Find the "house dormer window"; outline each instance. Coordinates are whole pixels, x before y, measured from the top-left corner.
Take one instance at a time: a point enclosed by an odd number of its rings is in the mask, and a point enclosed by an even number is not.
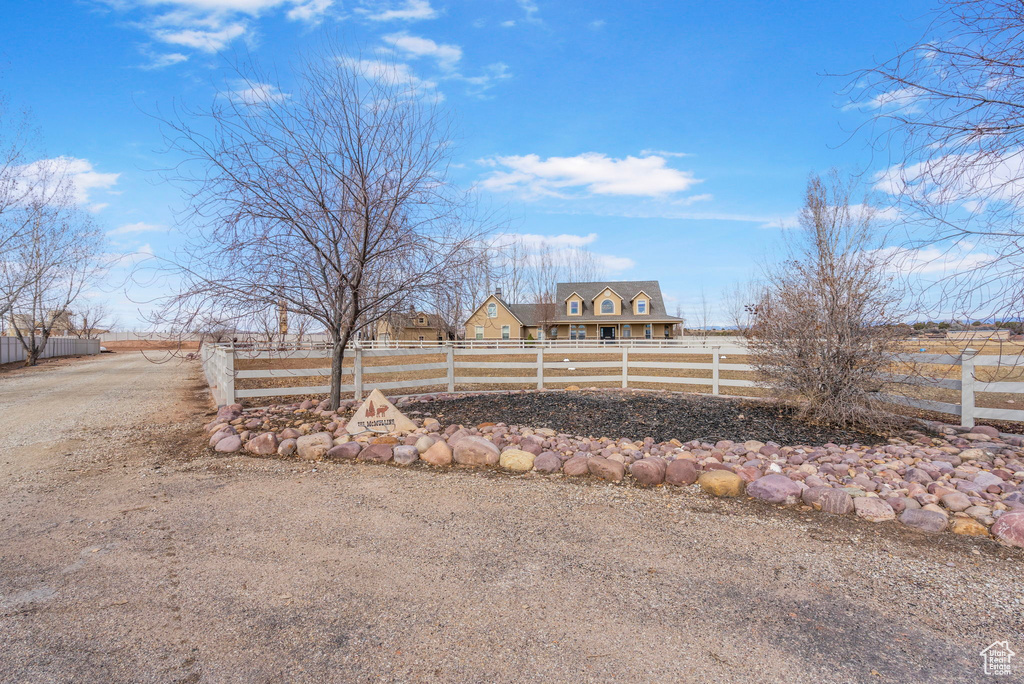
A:
[[[490,318],[497,318],[497,307],[496,303],[492,302],[487,305],[487,316]]]
[[[426,320],[425,317],[419,317],[418,321],[420,325],[424,325],[426,324]]]
[[[570,301],[569,306],[569,311],[570,315],[579,315],[579,301]]]
[[[610,299],[604,299],[601,304],[601,314],[614,314],[614,302]]]
[[[647,314],[647,300],[643,299],[639,299],[637,302],[637,314]]]

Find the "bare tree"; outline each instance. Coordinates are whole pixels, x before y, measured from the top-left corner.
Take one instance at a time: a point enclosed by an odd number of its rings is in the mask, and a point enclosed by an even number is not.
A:
[[[756,303],[750,338],[751,362],[764,382],[784,398],[801,402],[801,415],[823,423],[846,425],[870,423],[877,427],[879,417],[887,414],[880,410],[877,392],[882,386],[891,363],[890,355],[899,348],[899,336],[894,332],[899,294],[893,290],[885,254],[877,241],[874,212],[869,199],[855,205],[850,201],[856,185],[833,172],[826,178],[810,177],[800,218],[800,234],[791,240],[784,262],[764,270],[764,296]]]
[[[878,186],[898,197],[909,225],[907,248],[895,251],[907,271],[939,271],[918,306],[934,309],[935,315],[977,318],[1021,316],[1024,299],[1024,230],[1019,216],[1024,205],[1024,106],[1024,6],[1017,0],[942,0],[925,38],[871,69],[857,74],[849,86],[859,104],[873,111],[879,148],[900,155],[897,164],[881,175]]]
[[[35,365],[55,328],[65,332],[70,326],[70,309],[86,288],[94,284],[104,271],[102,234],[74,199],[72,181],[58,161],[47,163],[37,162],[31,176],[32,194],[22,200],[26,228],[4,260],[12,282],[22,283],[9,306],[10,329],[25,349],[27,366]]]
[[[350,340],[388,313],[406,305],[411,292],[423,299],[450,286],[470,261],[481,231],[467,217],[467,205],[446,180],[450,141],[447,125],[428,96],[394,69],[372,70],[329,43],[298,62],[290,89],[251,65],[237,68],[242,87],[220,93],[208,110],[183,112],[165,122],[170,148],[186,155],[174,177],[188,188],[194,230],[188,247],[172,264],[182,283],[181,291],[163,304],[160,317],[184,329],[203,312],[225,308],[242,312],[286,302],[290,312],[308,317],[324,328],[333,343],[329,404],[335,409],[339,405],[344,352]],[[263,94],[258,98],[238,96],[238,91]]]
[[[81,339],[95,339],[102,333],[116,327],[116,320],[112,315],[104,302],[98,301],[84,301],[75,306],[75,310],[70,317],[70,326],[68,330],[68,335]]]
[[[763,299],[763,293],[761,285],[757,282],[752,281],[736,285],[725,293],[723,300],[729,322],[736,330],[738,335],[747,336],[754,321],[754,312],[758,302]]]

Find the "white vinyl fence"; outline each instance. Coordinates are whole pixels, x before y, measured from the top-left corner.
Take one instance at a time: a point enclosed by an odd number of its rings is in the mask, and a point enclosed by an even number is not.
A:
[[[726,362],[730,356],[745,356],[749,349],[739,345],[684,346],[680,345],[654,347],[614,344],[597,344],[590,346],[465,347],[460,343],[443,347],[372,349],[357,348],[349,352],[355,363],[343,374],[342,392],[360,398],[371,389],[400,390],[403,395],[427,387],[441,387],[450,392],[479,385],[527,385],[538,389],[610,382],[625,388],[646,384],[710,386],[712,395],[720,395],[723,387],[758,387],[749,364]],[[331,351],[321,348],[295,348],[287,350],[234,349],[229,345],[204,345],[201,352],[204,371],[218,406],[247,398],[326,394],[330,386],[302,380],[329,377],[330,368],[235,370],[235,359],[326,359]],[[975,379],[976,366],[1019,367],[1023,361],[1019,355],[979,355],[969,348],[961,355],[939,354],[901,354],[896,359],[922,364],[961,366],[960,380],[923,375],[893,375],[890,379],[898,383],[954,390],[960,393],[960,404],[882,393],[886,402],[959,416],[961,424],[971,428],[977,418],[1024,422],[1024,410],[976,407],[976,393],[1024,394],[1024,382],[985,382]],[[295,383],[285,387],[236,389],[236,379],[295,378]],[[433,371],[426,377],[374,381],[374,377],[386,374],[418,373]],[[404,363],[402,358],[427,355],[444,356],[444,361]],[[563,361],[558,357],[575,356],[615,355],[615,359]],[[655,374],[667,371],[703,371],[704,377]],[[477,357],[499,355],[503,353],[520,360],[480,361]],[[721,378],[721,372],[751,373],[750,379]],[[687,356],[711,354],[711,362],[686,361]],[[365,364],[367,359],[394,359],[395,363],[384,365]],[[514,376],[488,375],[488,371],[522,371]],[[570,371],[576,374],[548,375],[549,370]],[[666,361],[663,356],[674,356],[680,360]]]
[[[40,358],[46,358],[76,355],[91,355],[100,353],[100,339],[84,339],[61,337],[50,337]],[[19,340],[14,337],[0,337],[0,365],[25,360],[26,356],[24,348]]]
[[[516,361],[478,361],[475,357],[501,355],[502,350],[482,348],[464,348],[449,345],[430,349],[356,349],[352,351],[353,367],[345,369],[341,391],[360,398],[371,389],[412,391],[426,387],[443,387],[454,393],[456,386],[491,385],[527,385],[540,389],[578,384],[615,383],[625,389],[635,383],[662,383],[676,385],[710,385],[714,394],[720,394],[720,387],[752,387],[756,384],[750,380],[720,378],[721,371],[752,371],[748,364],[722,363],[722,355],[747,353],[743,347],[671,347],[637,348],[629,346],[556,347],[540,346],[530,349],[506,349],[507,354],[531,359]],[[218,405],[233,403],[238,399],[328,393],[329,385],[302,384],[300,378],[327,378],[331,368],[252,370],[235,370],[235,359],[322,359],[331,357],[327,349],[266,350],[234,349],[228,345],[204,345],[201,354],[205,375]],[[296,386],[247,389],[235,389],[235,379],[296,378]],[[652,375],[648,369],[710,371],[710,377],[692,377]],[[712,355],[712,362],[645,360],[651,354],[678,356],[681,360],[688,355]],[[430,376],[400,380],[375,381],[373,375],[435,371]],[[556,361],[548,358],[569,355],[615,355],[613,360]],[[401,363],[402,357],[442,354],[446,360],[426,363]],[[394,358],[397,363],[385,365],[366,365],[366,359]],[[506,371],[511,369],[523,371],[515,376],[480,374],[492,370]],[[547,375],[546,370],[582,371],[573,375]]]

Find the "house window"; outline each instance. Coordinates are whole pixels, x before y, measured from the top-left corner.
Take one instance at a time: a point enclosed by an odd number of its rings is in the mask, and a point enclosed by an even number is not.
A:
[[[652,325],[650,324],[646,324],[645,327],[645,338],[647,339],[651,339],[652,337]]]
[[[501,335],[503,340],[507,340],[510,339],[510,325],[503,325],[501,329]]]
[[[482,340],[484,337],[484,331],[483,326],[477,325],[475,328],[475,339]]]
[[[487,305],[487,316],[490,318],[497,318],[497,307],[496,303],[492,302]]]
[[[581,339],[586,339],[586,326],[581,324],[582,325],[570,325],[570,339],[573,340]]]
[[[637,314],[647,314],[647,301],[643,299],[637,300]]]
[[[569,304],[569,309],[570,315],[579,315],[579,301],[571,301]]]
[[[606,299],[602,301],[601,308],[601,314],[614,314],[614,304],[611,299]]]
[[[628,324],[622,326],[622,334],[623,338],[631,338],[631,326]]]
[[[666,339],[670,338],[670,326],[665,324],[664,329],[664,336]]]
[[[550,338],[557,338],[558,332],[558,327],[556,326],[551,326],[549,333]]]
[[[424,336],[420,335],[418,338],[419,341],[424,341]]]
[[[418,320],[418,321],[420,325],[424,325],[426,324],[426,320],[425,317],[420,317]]]

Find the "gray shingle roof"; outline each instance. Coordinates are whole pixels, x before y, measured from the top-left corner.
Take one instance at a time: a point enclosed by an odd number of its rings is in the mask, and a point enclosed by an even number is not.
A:
[[[556,290],[556,302],[554,307],[557,313],[551,323],[612,322],[648,321],[653,322],[674,322],[683,320],[667,313],[658,281],[601,281],[591,282],[558,283]],[[623,313],[619,315],[598,315],[594,313],[593,298],[609,287],[624,299]],[[524,325],[537,326],[538,304],[511,304],[502,302]],[[641,291],[649,296],[649,314],[640,316],[633,315],[631,301]],[[574,291],[584,299],[581,315],[577,316],[566,315],[565,301]]]

